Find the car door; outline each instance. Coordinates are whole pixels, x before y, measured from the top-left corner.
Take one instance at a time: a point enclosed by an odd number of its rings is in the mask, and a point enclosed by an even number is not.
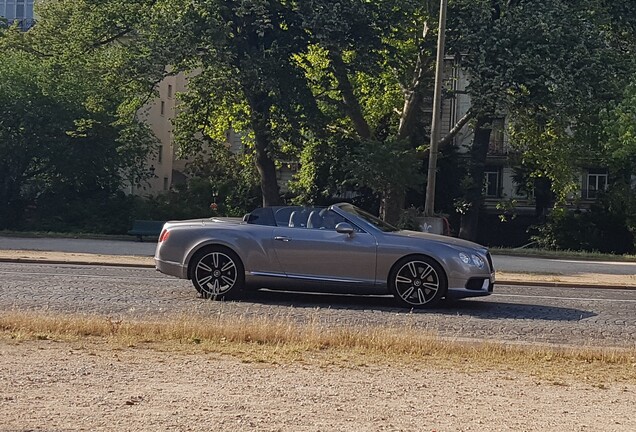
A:
[[[293,226],[275,228],[273,244],[281,267],[286,274],[288,278],[339,283],[345,283],[371,285],[375,284],[377,243],[374,236],[359,229],[350,235],[336,232],[335,227],[338,220],[332,218],[339,218],[344,221],[343,217],[331,211],[324,212],[320,219],[326,223],[311,221],[313,215],[317,217],[317,211],[309,212],[308,223],[289,223]]]

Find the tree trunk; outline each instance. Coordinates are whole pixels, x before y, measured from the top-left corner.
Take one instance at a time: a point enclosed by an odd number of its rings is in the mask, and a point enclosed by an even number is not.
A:
[[[335,48],[329,49],[329,58],[331,62],[332,71],[338,84],[338,88],[343,99],[344,110],[346,114],[352,122],[356,131],[360,138],[365,139],[370,139],[372,135],[369,125],[365,119],[358,101],[353,91],[353,88],[349,80],[347,67],[342,58],[341,52]]]
[[[550,180],[544,177],[536,179],[534,183],[535,189],[534,188],[535,204],[535,216],[540,223],[544,223],[549,209],[551,205],[552,197],[551,184]]]
[[[406,198],[406,189],[403,185],[388,185],[382,196],[380,210],[380,217],[387,222],[393,224],[397,224],[405,206]],[[412,104],[418,104],[413,100],[409,100],[405,105],[401,122],[401,126],[412,129],[413,119],[405,119],[406,116],[412,117]],[[413,131],[400,128],[398,135],[398,139],[406,140]],[[416,155],[414,151],[414,157]]]
[[[1,204],[0,207],[0,229],[15,229],[19,227],[24,211],[24,202],[20,198],[19,191],[10,191],[6,193],[3,193],[0,199]]]
[[[25,161],[23,156],[7,162],[6,160],[0,167],[0,229],[13,229],[18,228],[23,216],[25,204],[21,194],[21,188],[24,183],[25,178],[24,173],[27,169],[29,161]],[[17,152],[18,146],[10,150]]]
[[[393,224],[398,223],[406,201],[406,192],[404,187],[395,185],[388,185],[387,190],[384,191],[381,202],[380,213],[381,218],[387,222]],[[422,100],[422,96],[419,89],[414,89],[409,95],[405,96],[405,100],[402,111],[397,136],[398,140],[407,140],[413,134],[416,116],[420,111]]]
[[[341,52],[335,48],[330,48],[329,53],[332,70],[336,79],[343,101],[344,112],[352,122],[360,139],[373,139],[373,133],[365,118],[348,76],[347,67],[342,58]],[[405,98],[398,134],[398,139],[407,139],[412,132],[414,127],[415,119],[419,112],[418,108],[421,104],[421,90],[420,85],[422,72],[420,69],[412,91]],[[403,187],[395,185],[388,185],[383,194],[379,213],[381,218],[386,221],[394,224],[398,222],[405,203],[405,191]]]
[[[399,187],[389,186],[389,188],[384,192],[381,200],[380,213],[380,217],[385,221],[391,224],[397,224],[400,218],[405,202],[405,192],[403,188]]]
[[[251,112],[251,125],[255,135],[255,150],[256,158],[255,162],[260,178],[261,187],[263,202],[263,206],[269,206],[280,205],[281,201],[275,166],[273,159],[269,155],[270,140],[269,119],[269,104],[265,95],[258,94],[248,96]]]
[[[469,205],[466,211],[462,216],[459,237],[468,240],[475,241],[478,233],[479,214],[483,201],[484,172],[485,168],[492,125],[492,118],[485,116],[478,116],[476,123],[473,142],[470,153],[469,171],[468,176],[470,186],[466,190],[465,198]]]

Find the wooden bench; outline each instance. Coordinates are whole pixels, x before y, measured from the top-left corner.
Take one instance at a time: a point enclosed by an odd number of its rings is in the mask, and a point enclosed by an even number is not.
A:
[[[139,241],[143,241],[143,236],[159,237],[165,221],[145,220],[134,220],[132,229],[128,231],[128,235],[133,235],[137,237]]]

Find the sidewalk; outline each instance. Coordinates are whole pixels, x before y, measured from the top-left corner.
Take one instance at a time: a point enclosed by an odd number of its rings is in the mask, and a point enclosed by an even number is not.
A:
[[[636,263],[592,262],[554,259],[524,258],[494,255],[493,258],[496,270],[497,284],[502,285],[574,287],[584,288],[586,287],[636,290]],[[0,262],[44,263],[59,264],[120,266],[154,268],[153,255],[155,244],[135,242],[70,239],[24,239],[0,237]]]

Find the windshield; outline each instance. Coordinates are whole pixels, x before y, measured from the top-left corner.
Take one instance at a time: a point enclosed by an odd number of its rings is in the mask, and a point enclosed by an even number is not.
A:
[[[377,217],[372,215],[369,213],[350,204],[343,204],[338,206],[339,208],[346,212],[357,216],[376,228],[384,232],[392,232],[399,231],[399,229],[392,225],[388,223],[383,221]]]

